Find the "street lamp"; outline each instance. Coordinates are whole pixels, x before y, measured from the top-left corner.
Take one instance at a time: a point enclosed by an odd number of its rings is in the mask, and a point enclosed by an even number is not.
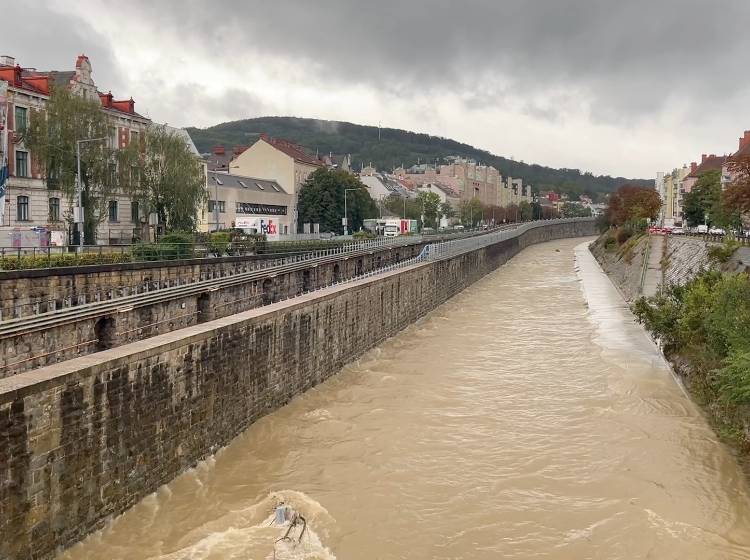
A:
[[[82,252],[84,243],[84,230],[85,222],[82,195],[81,164],[80,151],[80,147],[83,143],[103,141],[107,139],[103,137],[92,138],[77,140],[76,145],[77,171],[76,206],[74,210],[74,217],[79,229],[79,252]]]

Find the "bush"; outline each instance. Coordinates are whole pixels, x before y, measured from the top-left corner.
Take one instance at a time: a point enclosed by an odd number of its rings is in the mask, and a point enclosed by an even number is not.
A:
[[[617,230],[616,235],[616,240],[619,245],[623,245],[626,242],[632,237],[634,233],[632,229],[628,227],[622,227]]]
[[[721,245],[715,245],[708,248],[708,256],[711,261],[722,264],[728,261],[740,246],[736,239],[727,236]]]
[[[355,232],[352,237],[356,240],[360,240],[373,239],[377,237],[376,235],[369,231],[365,230],[362,230]]]
[[[41,254],[16,256],[10,255],[0,258],[0,270],[23,270],[32,269],[55,268],[104,264],[117,264],[131,262],[133,259],[131,254],[122,252],[108,253],[91,252],[79,254],[75,253],[60,253],[47,255]]]
[[[226,254],[230,244],[231,237],[229,232],[214,232],[209,235],[208,248],[210,253],[216,256],[220,256]]]

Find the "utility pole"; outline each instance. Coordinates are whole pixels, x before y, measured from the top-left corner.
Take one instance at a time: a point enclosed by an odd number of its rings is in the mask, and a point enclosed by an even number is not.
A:
[[[77,140],[76,145],[77,171],[76,181],[77,185],[76,192],[76,207],[74,210],[74,216],[75,220],[78,225],[79,235],[79,252],[83,252],[84,240],[84,234],[85,220],[82,196],[81,163],[80,152],[80,146],[84,143],[102,141],[107,139],[103,137],[98,138],[92,138]]]

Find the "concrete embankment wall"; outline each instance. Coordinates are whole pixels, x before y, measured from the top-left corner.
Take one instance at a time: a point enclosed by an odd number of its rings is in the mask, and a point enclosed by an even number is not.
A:
[[[674,284],[681,285],[689,281],[703,269],[710,266],[707,248],[718,243],[688,236],[668,236],[655,238],[661,243],[651,243],[650,248],[648,237],[644,235],[629,247],[605,246],[606,236],[600,237],[591,247],[591,251],[610,279],[627,301],[632,301],[642,294],[640,290],[644,267],[644,259],[648,253],[652,261],[657,258],[661,266],[656,272],[658,276],[658,284]],[[653,271],[647,270],[647,275]]]
[[[594,221],[545,224],[490,246],[440,261],[434,261],[327,289],[99,353],[0,380],[0,559],[50,558],[57,548],[69,546],[105,524],[108,518],[121,513],[234,438],[256,420],[339,371],[341,367],[410,324],[499,266],[528,245],[554,239],[594,235]]]

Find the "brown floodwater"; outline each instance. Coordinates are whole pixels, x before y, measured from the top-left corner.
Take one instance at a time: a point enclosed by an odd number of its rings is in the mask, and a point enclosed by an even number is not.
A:
[[[750,501],[747,485],[735,458],[717,439],[697,407],[689,400],[650,341],[579,239],[558,241],[530,247],[507,264],[348,367],[338,375],[257,422],[228,447],[147,498],[99,532],[60,556],[65,560],[132,560],[317,559],[700,559],[750,558]],[[301,525],[291,530],[295,540],[275,543],[287,529],[273,524],[273,507],[282,500],[306,518],[308,528],[297,543]]]

